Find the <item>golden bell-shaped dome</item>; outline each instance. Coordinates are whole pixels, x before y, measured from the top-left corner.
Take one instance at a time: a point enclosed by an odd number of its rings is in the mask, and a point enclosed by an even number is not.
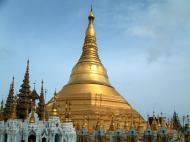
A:
[[[70,101],[72,105],[70,111],[72,117],[72,121],[73,121],[78,125],[82,126],[84,121],[83,114],[88,114],[88,127],[89,131],[93,131],[94,127],[98,128],[103,127],[101,122],[103,121],[104,127],[109,130],[110,122],[110,113],[118,114],[118,116],[121,120],[121,124],[123,124],[122,114],[124,114],[130,118],[130,114],[133,113],[135,119],[138,118],[140,114],[135,110],[134,110],[124,97],[122,97],[119,93],[110,83],[108,77],[107,72],[105,68],[101,62],[98,54],[98,50],[96,42],[96,34],[94,26],[94,21],[95,17],[93,12],[91,8],[88,19],[89,23],[86,31],[85,38],[83,46],[82,54],[76,65],[73,67],[68,83],[60,90],[56,96],[56,102],[60,107],[59,112],[59,116],[64,117],[66,113],[64,111],[67,106],[65,104],[66,100]],[[46,106],[48,112],[51,113],[53,108],[55,104],[52,98]],[[97,117],[97,112],[101,114],[101,118],[96,119]],[[140,116],[142,122],[145,120]]]

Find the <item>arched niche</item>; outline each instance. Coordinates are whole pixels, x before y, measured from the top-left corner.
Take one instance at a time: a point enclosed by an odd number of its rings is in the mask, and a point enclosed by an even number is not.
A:
[[[8,137],[7,133],[5,133],[4,142],[7,142]]]
[[[61,139],[61,135],[57,134],[55,136],[55,142],[62,142]]]
[[[28,137],[28,142],[36,142],[36,135],[32,134]]]
[[[47,140],[44,136],[42,139],[42,142],[47,142]]]

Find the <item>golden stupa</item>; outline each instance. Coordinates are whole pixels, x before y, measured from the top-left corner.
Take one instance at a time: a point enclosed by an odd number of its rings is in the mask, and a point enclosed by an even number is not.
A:
[[[84,120],[84,115],[87,116],[88,126],[89,130],[95,129],[97,122],[101,121],[104,128],[108,129],[113,115],[113,113],[117,121],[119,121],[122,127],[127,118],[128,124],[132,123],[131,122],[131,115],[134,119],[133,122],[138,125],[139,117],[142,123],[146,124],[142,116],[135,110],[132,107],[115,89],[110,83],[108,77],[107,72],[105,68],[101,62],[98,55],[98,51],[96,41],[96,34],[93,22],[94,22],[95,17],[91,7],[91,10],[88,19],[89,19],[89,23],[86,31],[82,54],[77,64],[73,67],[72,72],[70,76],[69,82],[57,93],[56,98],[56,102],[59,109],[59,115],[63,122],[65,119],[65,110],[66,102],[70,102],[70,118],[76,125],[82,127]],[[46,104],[46,109],[49,113],[52,109],[54,99],[52,99]]]

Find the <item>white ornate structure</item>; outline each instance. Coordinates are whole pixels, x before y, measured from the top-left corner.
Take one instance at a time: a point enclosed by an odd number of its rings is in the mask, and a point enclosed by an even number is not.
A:
[[[29,119],[24,121],[17,119],[10,119],[5,122],[6,121],[0,121],[0,142],[76,142],[76,134],[75,129],[72,122],[69,122],[61,123],[59,117],[55,116],[51,116],[48,121],[39,121],[38,117],[36,113],[34,114],[35,120],[35,122],[30,123],[32,116],[30,112]]]

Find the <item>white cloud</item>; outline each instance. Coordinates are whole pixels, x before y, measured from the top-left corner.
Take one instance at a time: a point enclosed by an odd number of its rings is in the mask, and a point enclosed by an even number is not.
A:
[[[137,26],[132,26],[128,28],[127,32],[131,34],[132,36],[143,37],[153,37],[155,35],[154,31],[149,28],[145,26],[146,27],[141,26],[143,27]]]
[[[190,0],[166,0],[164,1],[149,1],[149,3],[141,3],[129,5],[127,10],[123,9],[124,10],[117,10],[117,13],[115,13],[114,19],[117,25],[126,36],[126,38],[131,37],[141,40],[143,44],[139,45],[147,52],[147,60],[150,62],[158,60],[163,57],[167,59],[170,56],[174,53],[181,52],[190,52],[186,49],[190,46],[190,33],[186,31],[190,31],[190,15],[188,14],[190,11]]]

